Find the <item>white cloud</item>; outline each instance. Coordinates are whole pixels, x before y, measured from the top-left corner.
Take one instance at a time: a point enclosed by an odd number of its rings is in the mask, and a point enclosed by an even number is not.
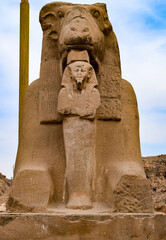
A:
[[[166,109],[166,70],[165,66],[166,58],[166,30],[155,28],[148,28],[143,21],[143,17],[139,20],[140,16],[138,16],[132,21],[133,13],[134,14],[142,9],[142,14],[149,14],[157,19],[158,17],[152,7],[156,1],[151,2],[151,6],[149,1],[139,1],[139,5],[132,6],[132,14],[130,14],[131,6],[122,6],[124,12],[127,12],[124,18],[124,13],[119,12],[122,20],[118,20],[117,16],[112,16],[118,23],[118,29],[117,33],[120,47],[122,67],[123,77],[127,79],[134,87],[137,96],[140,113],[140,120],[141,124],[140,130],[141,134],[142,150],[143,155],[152,155],[166,153],[166,113],[159,114],[159,109]]]

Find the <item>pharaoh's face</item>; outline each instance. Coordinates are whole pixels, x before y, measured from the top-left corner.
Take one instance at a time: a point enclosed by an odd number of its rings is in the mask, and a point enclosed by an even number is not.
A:
[[[73,63],[72,63],[70,67],[71,75],[72,80],[76,83],[77,87],[78,90],[82,90],[84,88],[84,84],[87,82],[90,77],[91,72],[90,65],[88,63],[80,62],[81,61]]]

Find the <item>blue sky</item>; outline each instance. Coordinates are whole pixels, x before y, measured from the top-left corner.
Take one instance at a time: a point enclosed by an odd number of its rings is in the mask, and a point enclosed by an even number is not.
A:
[[[130,82],[133,86],[137,96],[140,118],[140,132],[142,155],[147,156],[153,155],[166,154],[166,0],[106,0],[101,2],[106,2],[110,20],[118,39],[120,49],[122,70],[122,76]],[[18,74],[19,65],[19,0],[0,0],[1,6],[0,25],[0,104],[0,172],[11,178],[17,150],[18,126],[18,85],[19,73]],[[45,0],[31,0],[30,3],[30,82],[38,78],[39,74],[42,34],[38,20],[38,15],[41,7],[51,1]],[[94,3],[97,1],[85,1],[73,0],[73,3]]]

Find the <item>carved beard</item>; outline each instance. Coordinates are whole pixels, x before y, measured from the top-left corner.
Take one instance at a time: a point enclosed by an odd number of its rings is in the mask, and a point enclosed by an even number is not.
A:
[[[78,80],[76,80],[75,78],[76,88],[78,91],[82,91],[85,87],[85,80],[76,79]]]
[[[81,91],[82,89],[82,85],[83,85],[81,81],[77,81],[77,90]]]

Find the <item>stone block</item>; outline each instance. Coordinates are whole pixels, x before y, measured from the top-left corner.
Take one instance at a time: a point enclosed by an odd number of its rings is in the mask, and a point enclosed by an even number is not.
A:
[[[44,214],[35,214],[29,213],[19,214],[6,213],[0,214],[0,240],[131,240],[166,240],[166,214],[152,213],[141,214],[133,213],[135,214],[114,213],[116,214],[103,213],[95,214],[89,210],[85,215],[85,211],[77,213],[70,212],[66,213]]]

